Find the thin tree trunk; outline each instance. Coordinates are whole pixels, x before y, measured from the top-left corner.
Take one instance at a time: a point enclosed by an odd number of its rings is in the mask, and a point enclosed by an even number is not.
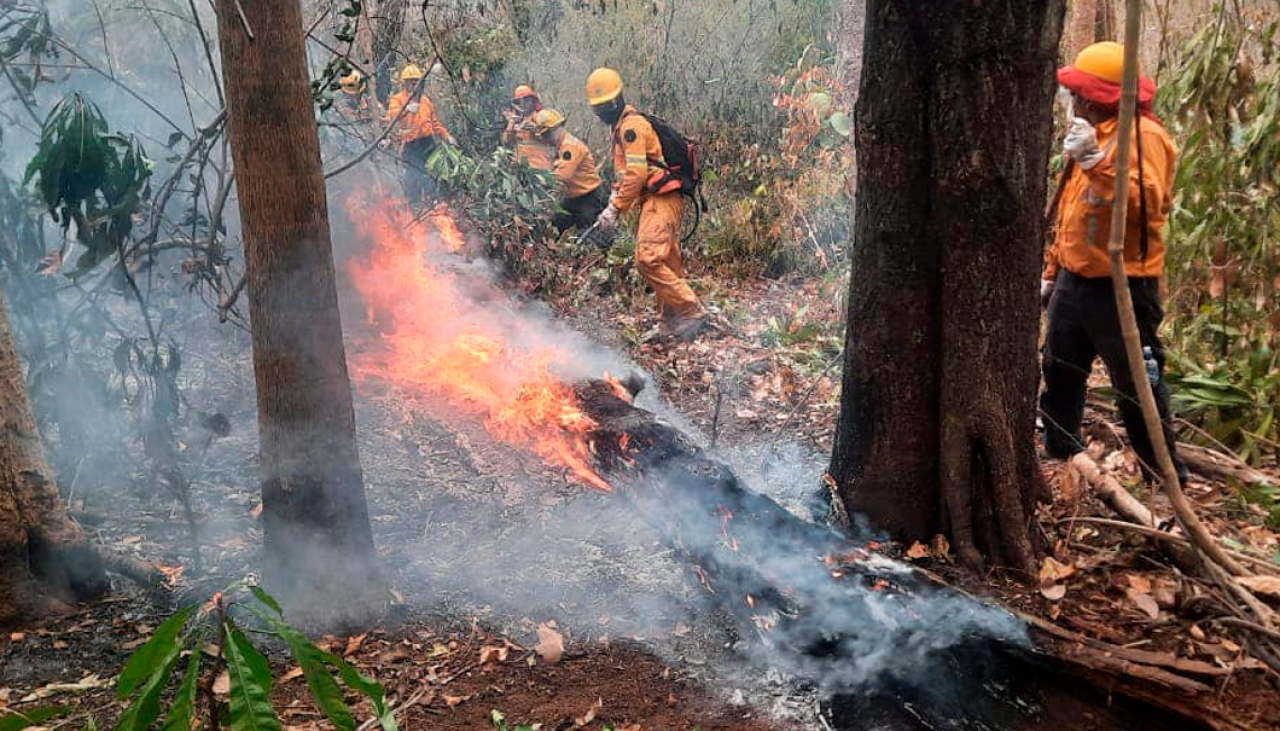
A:
[[[371,67],[375,75],[374,91],[379,102],[385,106],[388,102],[392,90],[396,85],[394,77],[396,68],[395,57],[396,48],[403,32],[407,0],[382,0],[377,6],[372,44]]]
[[[1070,7],[1068,28],[1064,34],[1067,39],[1064,56],[1068,60],[1072,59],[1084,48],[1097,40],[1098,13],[1098,0],[1072,0]]]
[[[102,562],[81,527],[68,515],[59,495],[54,476],[45,458],[3,296],[0,291],[0,627],[28,617],[65,609],[66,603],[100,596],[107,586]]]
[[[271,3],[218,0],[219,37],[227,88],[229,126],[245,246],[259,418],[264,531],[264,583],[287,604],[294,620],[335,626],[363,624],[384,599],[367,512],[355,435],[354,414],[338,309],[326,197],[304,50],[302,17],[298,0],[280,0]]]
[[[902,539],[926,539],[943,532],[966,562],[979,567],[988,560],[1030,571],[1034,560],[1029,524],[1039,481],[1034,452],[1038,278],[1056,60],[1065,0],[1005,0],[960,6],[895,0],[869,0],[856,134],[859,176],[842,401],[831,470],[846,506]]]

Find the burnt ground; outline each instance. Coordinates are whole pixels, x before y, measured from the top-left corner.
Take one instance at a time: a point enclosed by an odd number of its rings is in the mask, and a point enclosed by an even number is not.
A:
[[[630,729],[785,729],[790,722],[769,719],[769,702],[750,705],[742,699],[754,693],[724,675],[724,647],[733,641],[705,611],[703,599],[649,527],[608,496],[588,489],[532,456],[493,441],[479,424],[434,417],[453,413],[441,404],[414,402],[401,393],[372,385],[361,388],[356,410],[374,539],[393,583],[392,609],[381,626],[348,658],[378,678],[400,701],[424,691],[401,728],[472,729],[488,727],[491,710],[502,710],[510,721],[567,729],[594,709],[593,729],[607,722]],[[194,323],[184,336],[187,397],[202,410],[223,412],[233,424],[231,436],[208,443],[197,430],[183,437],[201,534],[203,572],[195,572],[178,504],[138,475],[131,484],[98,484],[82,476],[72,506],[105,546],[160,565],[184,569],[175,587],[175,605],[203,600],[256,567],[262,534],[257,520],[256,433],[248,334],[211,323]],[[0,710],[73,702],[104,726],[119,714],[110,684],[130,654],[165,617],[134,585],[115,576],[110,597],[71,616],[16,630],[0,639]],[[277,689],[278,708],[293,728],[316,726],[304,683],[294,678]],[[530,651],[542,623],[551,623],[565,640],[566,658],[551,666]],[[505,662],[478,663],[484,646],[512,647]],[[22,700],[46,687],[80,683],[28,702]],[[813,714],[811,701],[796,699],[800,714]]]
[[[841,346],[842,304],[833,274],[740,282],[722,272],[699,272],[696,261],[691,264],[693,284],[717,315],[719,326],[692,345],[671,345],[654,338],[653,298],[626,272],[594,277],[595,288],[559,287],[581,268],[571,259],[559,262],[550,283],[529,284],[594,338],[623,347],[658,380],[663,394],[704,433],[716,433],[739,473],[771,493],[781,482],[803,480],[797,492],[813,496],[816,471],[824,468],[838,411],[839,364],[830,358]],[[1067,575],[1046,581],[1046,593],[1034,582],[996,571],[979,577],[958,567],[943,546],[887,546],[918,565],[933,570],[958,588],[1092,639],[1159,654],[1163,658],[1197,660],[1229,671],[1223,677],[1201,678],[1208,690],[1180,701],[1223,723],[1223,728],[1280,729],[1280,684],[1242,649],[1240,640],[1197,615],[1196,604],[1217,589],[1178,570],[1154,544],[1127,532],[1071,520],[1116,517],[1094,494],[1065,478],[1062,462],[1045,459],[1040,467],[1055,499],[1038,510],[1039,528],[1052,558]],[[1230,547],[1280,566],[1280,535],[1266,524],[1267,511],[1246,501],[1236,485],[1195,474],[1187,491],[1210,530]],[[1172,520],[1172,510],[1164,496],[1141,484],[1132,452],[1124,448],[1117,416],[1102,392],[1110,383],[1099,363],[1090,382],[1096,391],[1085,417],[1091,453],[1163,521]],[[1280,464],[1263,467],[1280,484]],[[1065,586],[1065,596],[1057,598],[1056,585]],[[1280,595],[1270,595],[1274,608]]]
[[[731,637],[708,611],[699,590],[647,525],[605,495],[591,491],[535,458],[493,441],[478,424],[452,418],[452,410],[373,385],[361,388],[356,412],[375,540],[392,577],[396,606],[381,627],[364,638],[348,658],[378,677],[398,700],[419,697],[402,728],[486,729],[491,710],[502,710],[510,720],[568,729],[600,702],[589,728],[611,722],[621,729],[774,729],[818,727],[811,698],[738,676]],[[711,438],[743,478],[802,510],[822,510],[814,496],[837,410],[839,306],[832,277],[727,284],[707,297],[721,314],[720,329],[692,345],[668,346],[645,337],[653,328],[648,295],[632,285],[561,290],[536,281],[521,283],[594,339],[625,351],[649,372],[688,428]],[[256,567],[261,535],[257,525],[256,440],[248,335],[204,318],[184,331],[185,379],[193,407],[229,416],[233,434],[208,445],[197,432],[184,437],[202,533],[204,572],[194,571],[178,506],[161,490],[142,480],[79,480],[73,505],[106,546],[185,571],[176,584],[180,602],[203,599]],[[1185,583],[1153,550],[1102,530],[1064,536],[1053,544],[1056,557],[1075,567],[1064,600],[1051,602],[1035,588],[1005,576],[974,577],[955,570],[944,550],[918,559],[969,590],[1101,640],[1218,663],[1234,671],[1199,702],[1239,719],[1245,728],[1279,728],[1277,696],[1236,645],[1207,626],[1195,631],[1171,604],[1151,618],[1133,602],[1131,589],[1167,580]],[[108,723],[118,711],[107,683],[164,616],[131,585],[118,579],[114,595],[80,613],[0,637],[0,709],[71,701]],[[1227,510],[1239,502],[1222,483],[1201,483],[1194,496],[1243,547],[1275,550],[1274,533],[1257,529],[1258,517]],[[319,723],[299,679],[277,688],[277,704],[290,727],[307,729]],[[552,621],[567,643],[566,659],[549,666],[531,653],[538,625]],[[1105,508],[1060,494],[1041,518],[1046,527],[1065,515],[1107,515]],[[91,681],[26,704],[21,699],[52,683],[73,684]],[[481,647],[509,647],[506,660],[480,664]],[[716,279],[705,276],[696,283],[705,293]],[[565,261],[566,279],[579,263]],[[1055,464],[1045,470],[1057,487]]]

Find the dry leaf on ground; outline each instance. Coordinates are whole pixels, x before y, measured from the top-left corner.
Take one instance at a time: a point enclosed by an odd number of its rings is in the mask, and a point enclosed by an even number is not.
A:
[[[1253,592],[1274,597],[1280,597],[1280,577],[1274,576],[1260,576],[1252,576],[1240,577],[1237,579],[1238,583]]]
[[[908,549],[905,554],[908,559],[915,560],[919,560],[927,558],[931,556],[931,551],[929,547],[916,540]]]
[[[1064,584],[1051,585],[1040,589],[1041,594],[1047,599],[1054,602],[1061,601],[1065,596],[1067,588]]]
[[[1126,591],[1126,595],[1130,602],[1152,619],[1159,618],[1160,609],[1155,599],[1148,593],[1132,585]]]
[[[556,663],[563,657],[564,649],[563,635],[546,623],[539,625],[537,629],[538,641],[534,648],[543,661],[549,663]]]
[[[508,659],[509,649],[507,646],[500,646],[486,645],[481,647],[480,654],[480,663],[486,665],[495,662],[504,662]]]
[[[603,698],[598,698],[596,702],[590,707],[585,715],[575,719],[575,728],[582,728],[587,726],[595,720],[597,712],[603,708]]]
[[[212,689],[215,695],[222,696],[228,696],[230,688],[230,676],[228,671],[224,670],[218,675],[213,684]]]
[[[364,633],[348,639],[344,652],[344,657],[349,657],[355,653],[360,649],[367,637],[369,633]]]
[[[1060,562],[1050,556],[1046,556],[1043,561],[1039,573],[1040,582],[1042,586],[1048,586],[1059,583],[1064,579],[1074,574],[1076,570],[1074,565],[1066,564]]]

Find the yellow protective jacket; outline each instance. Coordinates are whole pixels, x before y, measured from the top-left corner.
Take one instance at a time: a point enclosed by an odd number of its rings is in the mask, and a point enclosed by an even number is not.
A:
[[[581,140],[566,132],[557,147],[553,170],[565,198],[577,198],[588,194],[599,188],[602,182],[593,157],[589,149]]]
[[[627,105],[614,128],[612,146],[615,180],[611,202],[621,212],[626,212],[651,196],[646,187],[650,176],[665,164],[659,140],[650,122],[631,105]]]
[[[1047,252],[1043,279],[1054,280],[1062,267],[1085,278],[1110,277],[1110,265],[1107,250],[1116,172],[1115,140],[1117,120],[1111,119],[1097,125],[1098,144],[1106,153],[1103,160],[1086,172],[1077,165],[1067,182],[1059,208],[1055,240]],[[1157,121],[1139,116],[1134,122],[1140,125],[1143,173],[1142,189],[1139,185],[1136,145],[1131,144],[1132,155],[1124,248],[1125,269],[1129,277],[1157,277],[1162,275],[1166,251],[1162,231],[1172,207],[1172,192],[1177,152],[1165,129]],[[1142,221],[1139,190],[1145,190],[1146,197],[1148,242],[1145,258],[1141,250]]]
[[[543,170],[553,170],[553,164],[552,160],[553,152],[550,146],[542,141],[533,134],[533,130],[528,125],[528,117],[509,119],[503,134],[503,141],[506,145],[515,147],[515,161],[525,160],[531,168]]]
[[[407,112],[400,118],[397,129],[394,133],[397,140],[403,143],[426,137],[437,136],[443,140],[452,136],[437,116],[433,102],[424,94],[419,94],[417,98],[419,105],[417,112]],[[390,98],[387,113],[387,122],[395,119],[402,109],[411,99],[408,91],[401,90]]]

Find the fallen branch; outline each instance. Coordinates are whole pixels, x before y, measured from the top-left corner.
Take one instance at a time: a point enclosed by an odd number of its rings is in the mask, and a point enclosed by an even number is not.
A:
[[[1149,509],[1145,506],[1127,490],[1113,477],[1102,469],[1093,458],[1083,451],[1071,457],[1069,467],[1085,480],[1094,493],[1116,513],[1131,523],[1151,528],[1155,526],[1156,522]]]
[[[1185,537],[1155,528],[1144,526],[1129,522],[1102,518],[1077,516],[1059,519],[1056,523],[1082,523],[1106,526],[1130,531],[1168,542],[1190,547],[1192,543]],[[1280,575],[1280,567],[1266,559],[1238,551],[1228,550],[1227,552],[1235,558],[1251,564],[1263,572],[1274,575]]]
[[[132,581],[145,591],[152,602],[163,607],[172,605],[173,592],[167,576],[154,564],[118,550],[103,546],[98,546],[98,552],[108,570]]]
[[[1280,479],[1256,469],[1229,454],[1197,445],[1184,443],[1179,445],[1179,454],[1188,467],[1204,477],[1247,485],[1260,484],[1280,485]]]

